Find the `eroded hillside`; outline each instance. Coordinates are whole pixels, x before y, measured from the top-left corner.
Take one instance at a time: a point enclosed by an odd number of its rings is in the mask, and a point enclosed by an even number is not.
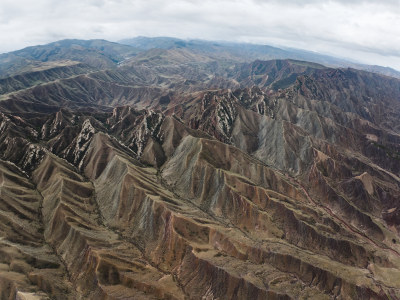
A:
[[[0,105],[0,299],[400,299],[400,80],[354,69],[332,69],[311,63],[289,60],[233,64],[187,51],[152,49],[112,67],[67,61],[57,63],[0,81],[1,100]]]

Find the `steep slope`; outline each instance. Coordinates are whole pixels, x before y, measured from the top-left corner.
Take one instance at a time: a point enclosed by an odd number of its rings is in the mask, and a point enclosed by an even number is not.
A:
[[[4,79],[0,117],[0,298],[63,299],[400,299],[400,134],[398,124],[400,117],[400,80],[352,69],[331,69],[312,63],[291,60],[259,61],[241,64],[230,64],[226,57],[214,61],[211,56],[188,51],[183,48],[152,49],[107,70],[97,70],[80,63],[53,62],[37,70]],[[72,56],[77,42],[55,45]],[[108,52],[119,51],[109,44]]]
[[[231,61],[217,61],[209,57],[195,54],[182,50],[170,50],[154,49],[127,60],[117,69],[100,71],[90,70],[81,75],[82,70],[77,69],[75,75],[68,76],[64,73],[54,74],[54,80],[43,78],[43,84],[29,88],[30,83],[23,84],[17,81],[26,81],[26,78],[19,78],[16,82],[15,77],[4,79],[5,91],[15,90],[24,86],[28,88],[12,93],[4,94],[0,103],[4,110],[13,111],[28,111],[23,107],[30,107],[31,112],[37,112],[44,111],[53,112],[62,107],[70,107],[75,108],[101,104],[106,106],[131,105],[141,108],[155,108],[163,110],[185,100],[191,93],[208,89],[236,89],[241,86],[246,87],[257,85],[274,89],[285,87],[294,82],[296,77],[301,74],[308,74],[323,67],[319,65],[297,61],[275,61],[265,62],[257,61],[251,64],[237,65]]]
[[[75,293],[68,279],[68,275],[62,260],[56,254],[53,248],[47,243],[43,234],[46,222],[42,219],[41,208],[43,204],[43,199],[33,183],[14,165],[8,162],[0,161],[0,176],[1,180],[0,195],[1,203],[0,225],[1,237],[0,244],[1,260],[0,283],[0,299],[47,299],[51,297],[59,299],[75,299]]]
[[[262,162],[233,147],[214,140],[200,131],[193,131],[172,117],[136,111],[127,107],[89,118],[65,111],[58,113],[43,124],[42,137],[50,149],[60,156],[68,159],[76,168],[52,155],[43,153],[34,166],[33,179],[43,198],[42,210],[45,240],[62,260],[71,277],[65,284],[72,285],[80,296],[92,298],[141,296],[152,295],[158,298],[200,298],[206,296],[225,299],[238,298],[292,298],[323,297],[323,293],[344,298],[385,299],[398,293],[398,283],[393,279],[399,267],[400,261],[396,235],[377,218],[340,199],[341,193],[330,186],[320,170],[330,158],[314,149],[315,164],[310,175],[310,181],[323,180],[315,187],[307,187],[307,180],[294,178],[269,168]],[[367,174],[363,174],[354,180],[360,180],[359,190],[372,193],[385,185],[389,188],[389,180],[379,181]],[[137,157],[147,164],[162,166],[160,170],[142,164],[131,157]],[[125,145],[99,131],[109,132],[124,141]],[[54,143],[62,138],[67,138],[55,148]],[[82,171],[85,177],[77,173],[76,167]],[[139,153],[139,144],[146,149]],[[73,133],[69,139],[65,131]],[[395,189],[387,192],[394,196]],[[131,260],[140,262],[140,267]],[[378,282],[370,278],[380,278]]]

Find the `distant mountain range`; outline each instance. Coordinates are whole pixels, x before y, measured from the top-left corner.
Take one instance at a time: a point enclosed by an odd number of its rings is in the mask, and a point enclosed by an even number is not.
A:
[[[174,50],[185,50],[194,54],[228,60],[232,62],[248,62],[256,60],[287,59],[301,60],[318,63],[330,67],[349,67],[381,74],[393,77],[400,78],[400,72],[391,68],[372,65],[365,65],[334,57],[297,49],[283,49],[266,45],[198,40],[187,40],[165,37],[137,37],[135,38],[122,40],[118,43],[109,42],[104,40],[63,40],[45,45],[28,47],[20,50],[0,55],[0,77],[8,76],[14,74],[19,73],[30,66],[44,62],[59,60],[74,60],[85,63],[94,67],[111,67],[125,59],[152,49]]]
[[[298,49],[279,48],[266,45],[251,44],[245,43],[222,42],[198,40],[184,40],[175,38],[163,37],[137,37],[130,39],[126,39],[119,41],[120,43],[133,46],[140,49],[147,50],[153,48],[169,49],[178,48],[184,48],[211,54],[229,54],[236,58],[249,61],[257,59],[263,60],[278,59],[293,59],[319,63],[329,67],[350,67],[377,73],[389,76],[400,78],[400,72],[392,68],[373,65],[367,65],[353,62],[349,60]]]

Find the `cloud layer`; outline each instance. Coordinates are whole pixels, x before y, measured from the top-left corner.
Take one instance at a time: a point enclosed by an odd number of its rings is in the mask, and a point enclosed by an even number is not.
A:
[[[216,40],[225,40],[261,43],[306,49],[350,58],[364,63],[384,65],[400,69],[400,0],[373,1],[359,0],[333,0],[329,1],[311,0],[290,0],[286,1],[270,0],[171,0],[167,1],[155,0],[71,0],[67,1],[47,0],[0,0],[0,52],[5,52],[31,45],[41,44],[65,38],[80,38],[84,39],[101,38],[115,41],[139,35],[152,36],[171,36],[183,38],[198,38]]]

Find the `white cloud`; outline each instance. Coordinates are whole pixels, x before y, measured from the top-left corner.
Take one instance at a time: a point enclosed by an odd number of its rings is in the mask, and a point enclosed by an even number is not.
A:
[[[400,1],[396,0],[379,1],[353,0],[320,1],[314,0],[291,0],[287,1],[269,0],[205,0],[201,1],[189,0],[172,0],[168,1],[154,0],[73,0],[66,1],[48,0],[0,0],[0,52],[14,50],[26,46],[45,43],[64,38],[103,38],[114,41],[139,35],[158,36],[172,36],[176,37],[242,41],[281,45],[334,54],[355,59],[370,64],[379,64],[400,69]]]

